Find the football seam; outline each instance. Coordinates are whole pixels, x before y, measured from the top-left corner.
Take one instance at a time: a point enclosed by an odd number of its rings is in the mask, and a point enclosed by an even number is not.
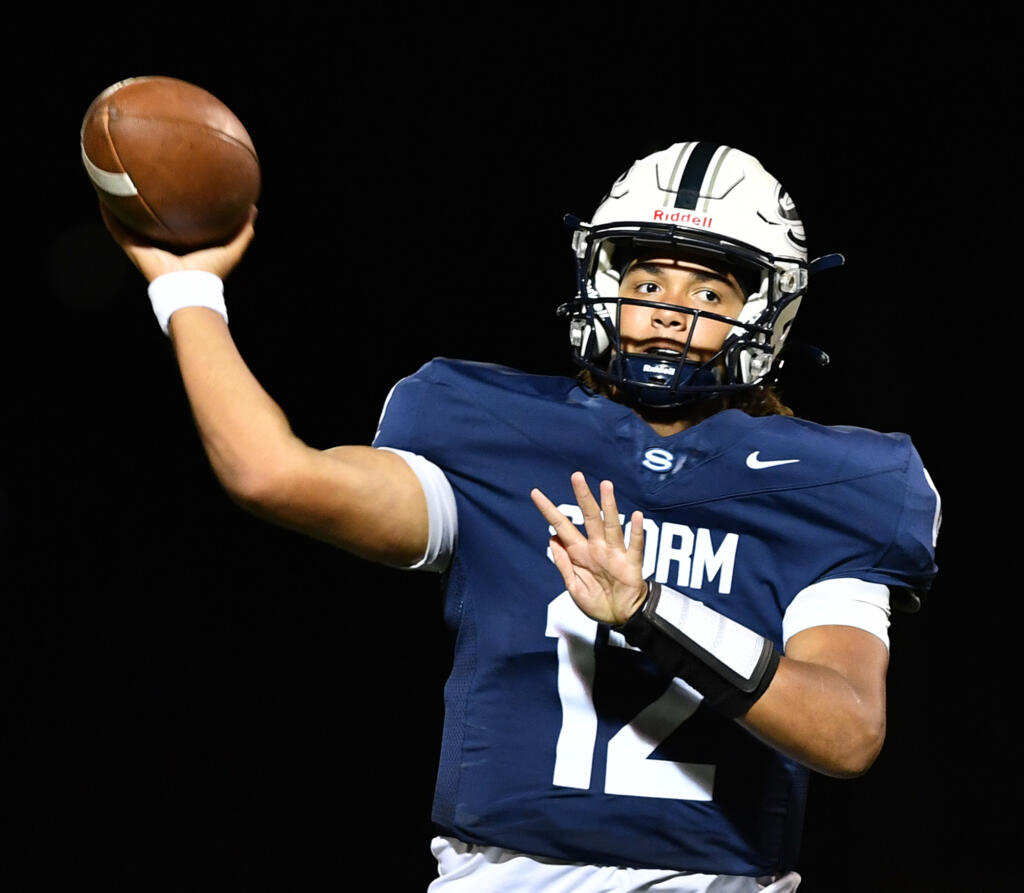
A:
[[[182,124],[202,130],[242,149],[259,165],[258,157],[255,151],[243,142],[218,129],[187,119],[183,119],[144,115],[131,115],[119,115],[119,120],[145,121],[176,124]]]
[[[110,117],[109,106],[107,112],[103,117],[103,122],[104,132],[109,146],[118,164],[123,172],[127,173],[127,169],[121,158],[116,144],[111,135],[109,125]],[[168,233],[173,233],[173,230],[167,225],[163,219],[156,214],[141,192],[137,191],[136,195],[145,210],[156,223]]]

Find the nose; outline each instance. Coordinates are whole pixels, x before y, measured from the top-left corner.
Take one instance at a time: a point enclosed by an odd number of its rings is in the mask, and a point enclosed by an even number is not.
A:
[[[686,331],[690,324],[692,315],[683,308],[671,309],[662,305],[661,307],[652,308],[651,323],[652,327]]]

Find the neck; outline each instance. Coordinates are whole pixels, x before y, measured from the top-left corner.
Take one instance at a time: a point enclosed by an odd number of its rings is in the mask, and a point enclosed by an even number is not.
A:
[[[697,401],[688,406],[667,410],[660,410],[644,406],[631,406],[634,412],[649,425],[660,437],[667,437],[693,426],[728,407],[726,401],[720,397]]]
[[[686,429],[690,427],[695,423],[687,419],[680,419],[668,422],[664,422],[650,419],[642,412],[635,410],[640,417],[646,421],[655,432],[661,437],[668,437]]]
[[[736,408],[756,417],[770,415],[793,416],[793,411],[785,405],[771,386],[764,386],[748,391],[695,401],[684,407],[672,409],[656,409],[631,403],[623,397],[615,386],[599,381],[587,370],[579,374],[579,382],[590,391],[627,406],[650,426],[662,437],[667,437],[693,426],[722,410]]]
[[[585,375],[588,385],[593,390],[616,402],[627,406],[642,419],[661,437],[667,437],[680,432],[729,407],[727,398],[720,396],[695,401],[682,407],[663,409],[637,404],[625,399],[619,389],[613,385],[603,382],[594,382],[590,375]]]

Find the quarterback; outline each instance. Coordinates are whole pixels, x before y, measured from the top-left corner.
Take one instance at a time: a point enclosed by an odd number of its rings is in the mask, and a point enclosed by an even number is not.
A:
[[[436,359],[394,384],[372,445],[317,450],[302,443],[240,357],[226,323],[223,282],[248,247],[253,224],[225,246],[178,257],[139,241],[108,219],[112,233],[147,279],[154,312],[172,343],[199,432],[215,473],[232,498],[259,516],[301,531],[371,560],[441,574],[455,651],[445,694],[445,723],[433,810],[438,876],[431,891],[794,891],[808,772],[853,778],[869,769],[884,743],[889,610],[915,610],[932,580],[940,500],[908,437],[795,419],[772,388],[791,326],[813,273],[840,260],[835,256],[808,263],[803,226],[791,198],[753,156],[712,142],[683,142],[639,160],[617,180],[588,223],[572,219],[579,289],[557,312],[566,321],[579,378],[530,375],[493,365]]]

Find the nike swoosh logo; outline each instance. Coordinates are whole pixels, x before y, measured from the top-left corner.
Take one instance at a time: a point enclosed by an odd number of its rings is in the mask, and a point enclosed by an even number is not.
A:
[[[748,455],[746,462],[747,467],[753,469],[761,469],[799,462],[799,459],[767,460],[759,460],[759,451],[755,451]]]

